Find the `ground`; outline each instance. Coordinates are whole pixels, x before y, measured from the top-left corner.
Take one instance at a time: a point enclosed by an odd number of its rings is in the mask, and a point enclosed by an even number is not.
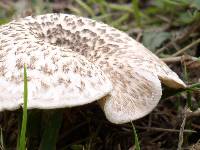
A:
[[[110,0],[108,1],[102,0],[30,0],[0,0],[0,24],[4,24],[15,18],[31,15],[41,14],[53,12],[58,12],[74,14],[91,18],[102,21],[127,33],[132,37],[141,42],[154,53],[165,61],[184,81],[189,87],[187,90],[181,91],[174,90],[163,87],[163,96],[159,104],[154,111],[145,117],[133,122],[136,129],[140,146],[142,150],[157,150],[194,149],[198,150],[200,135],[200,71],[200,1],[198,0]],[[28,111],[27,140],[27,149],[46,149],[53,148],[65,150],[69,149],[76,150],[131,150],[135,148],[135,138],[132,124],[130,123],[119,125],[115,125],[107,121],[102,111],[96,103],[80,107],[52,111],[34,110]],[[18,135],[20,132],[20,127],[22,111],[17,109],[16,111],[6,111],[0,113],[0,126],[1,132],[0,145],[0,149],[5,150],[16,149]],[[49,139],[51,134],[52,139]]]

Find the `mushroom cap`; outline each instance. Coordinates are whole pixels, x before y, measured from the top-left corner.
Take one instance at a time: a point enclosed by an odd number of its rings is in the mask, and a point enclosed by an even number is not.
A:
[[[8,109],[9,110],[15,109],[22,105],[23,105],[23,65],[27,63],[28,71],[28,108],[34,108],[47,109],[68,107],[77,106],[93,102],[108,94],[112,89],[112,85],[109,79],[106,77],[101,69],[88,61],[85,57],[79,55],[71,51],[66,51],[63,49],[55,47],[44,46],[33,45],[29,55],[28,53],[30,52],[14,55],[11,49],[8,53],[4,63],[2,65],[1,75],[4,74],[4,75],[0,77],[0,99],[1,103],[0,106],[0,110]]]
[[[182,80],[163,62],[156,56],[141,44],[130,37],[125,33],[120,31],[101,22],[85,18],[67,14],[47,14],[34,17],[31,16],[14,21],[0,27],[0,66],[1,70],[0,75],[0,110],[9,109],[11,110],[23,105],[22,95],[23,91],[23,64],[27,64],[29,87],[28,108],[40,108],[44,109],[66,107],[76,106],[86,104],[99,99],[99,103],[106,115],[107,119],[114,123],[125,123],[143,117],[152,111],[158,103],[162,94],[161,82],[166,85],[172,88],[182,88],[186,87]]]
[[[0,29],[1,34],[0,65],[0,111],[5,110],[11,110],[16,109],[23,105],[23,84],[24,86],[23,67],[25,63],[27,67],[28,79],[28,109],[36,108],[47,109],[70,107],[87,104],[99,99],[109,93],[112,89],[112,84],[110,81],[100,68],[94,64],[90,62],[83,56],[71,50],[37,41],[28,35],[27,37],[24,32],[14,26],[14,29],[10,31],[5,28],[12,28],[12,22]],[[17,35],[13,38],[11,35]],[[24,26],[20,25],[20,29]],[[20,40],[15,40],[17,38]]]

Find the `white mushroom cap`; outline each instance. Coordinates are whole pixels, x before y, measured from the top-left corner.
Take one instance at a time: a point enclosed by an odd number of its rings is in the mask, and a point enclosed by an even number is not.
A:
[[[124,33],[103,23],[89,19],[72,15],[62,14],[48,14],[34,17],[27,17],[10,23],[0,27],[0,111],[6,109],[16,109],[23,104],[23,63],[27,64],[27,68],[29,83],[29,89],[28,108],[40,108],[44,109],[66,107],[76,106],[86,104],[94,101],[100,99],[99,102],[107,117],[111,122],[119,124],[140,118],[151,112],[160,100],[162,93],[161,82],[172,88],[184,88],[185,84],[179,78],[167,65],[142,45]]]
[[[26,37],[23,37],[25,33],[19,32],[17,28],[11,32],[7,31],[6,27],[12,28],[12,23],[5,26],[0,30],[1,34],[1,46],[2,46],[0,58],[0,69],[1,67],[0,76],[0,111],[5,110],[3,109],[10,110],[15,109],[23,105],[23,67],[25,63],[27,65],[28,79],[28,108],[34,108],[47,109],[68,107],[77,106],[90,103],[108,94],[112,89],[112,84],[99,67],[90,62],[83,56],[68,49],[43,43],[40,43],[31,37],[27,36],[31,39],[25,39]],[[11,36],[16,33],[16,37]],[[16,41],[15,38],[21,39]]]
[[[55,47],[33,45],[32,44],[33,48],[30,52],[30,56],[26,53],[18,54],[16,55],[12,53],[13,49],[10,51],[8,53],[3,64],[5,68],[2,70],[0,80],[0,99],[1,101],[0,106],[0,110],[8,109],[11,110],[17,108],[21,105],[23,105],[23,65],[27,63],[28,71],[28,90],[29,94],[28,101],[28,108],[39,108],[44,109],[59,108],[77,106],[93,102],[108,94],[112,89],[112,84],[104,74],[100,68],[91,63],[82,56],[71,51],[66,51],[63,49]]]

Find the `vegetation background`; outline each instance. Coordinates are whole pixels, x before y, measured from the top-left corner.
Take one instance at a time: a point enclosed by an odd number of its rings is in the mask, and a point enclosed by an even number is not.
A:
[[[134,122],[141,149],[144,150],[172,150],[176,149],[193,150],[200,150],[200,74],[200,0],[103,0],[0,0],[0,24],[4,24],[18,17],[24,17],[28,15],[35,15],[56,12],[74,14],[102,21],[123,31],[142,43],[154,53],[164,60],[189,86],[185,91],[172,91],[163,87],[163,97],[159,104],[153,112],[147,116]],[[114,125],[107,121],[104,115],[96,103],[94,103],[86,106],[60,110],[51,111],[35,110],[28,111],[28,119],[26,139],[26,145],[28,150],[42,149],[75,150],[132,150],[136,148],[135,144],[133,128],[132,124]],[[17,141],[20,131],[22,110],[18,110],[12,112],[6,111],[0,113],[0,149],[5,150],[17,149]]]

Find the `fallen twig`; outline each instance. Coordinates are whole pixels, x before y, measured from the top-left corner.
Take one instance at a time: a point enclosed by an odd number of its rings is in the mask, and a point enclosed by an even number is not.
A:
[[[195,32],[198,32],[196,31],[200,30],[200,22],[199,22],[195,24],[194,24],[191,26],[187,28],[185,32],[183,30],[183,33],[174,40],[169,42],[161,48],[156,51],[155,54],[159,54],[164,51],[168,48],[171,48],[172,47],[174,43],[178,43],[182,42],[186,40],[188,40],[188,36]]]
[[[196,61],[199,59],[197,58],[192,56],[186,55],[187,56],[184,55],[182,56],[172,57],[164,58],[160,58],[166,63],[173,63],[180,62],[186,60]]]
[[[195,117],[199,117],[200,115],[200,108],[196,109],[198,110],[192,111],[188,109],[187,110],[186,112],[187,118]]]
[[[177,56],[183,53],[188,50],[192,47],[198,44],[199,42],[200,44],[200,39],[198,39],[196,40],[182,49],[177,52],[171,55],[173,56]]]
[[[183,120],[180,128],[179,135],[179,139],[178,146],[177,150],[182,150],[183,139],[183,135],[186,121],[187,114],[186,116],[186,109],[184,112]]]
[[[179,130],[177,129],[168,129],[164,128],[152,127],[148,127],[134,126],[138,129],[150,130],[154,131],[163,132],[170,132],[179,133]],[[183,132],[186,133],[196,133],[196,131],[187,129],[184,129]],[[131,128],[130,130],[126,128],[123,128],[123,130],[132,132]]]

